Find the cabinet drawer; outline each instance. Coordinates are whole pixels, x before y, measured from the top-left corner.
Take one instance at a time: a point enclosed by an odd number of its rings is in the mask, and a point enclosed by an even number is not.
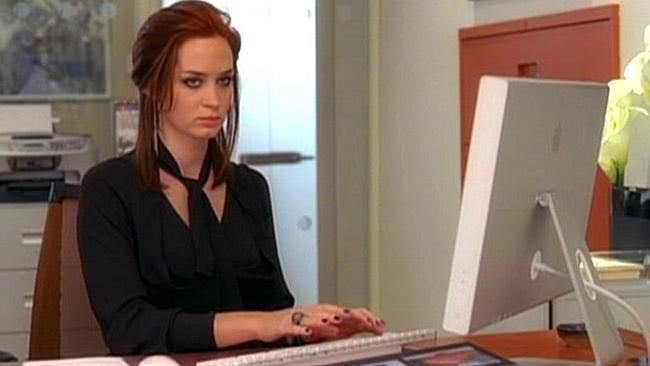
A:
[[[0,204],[0,270],[5,269],[21,269],[36,268],[43,235],[45,221],[48,207],[46,203],[12,203],[8,204]]]
[[[30,330],[32,305],[35,277],[35,271],[31,270],[23,271],[0,271],[0,304],[0,332],[25,332]]]
[[[0,350],[4,351],[9,352],[18,358],[19,361],[24,361],[28,358],[29,342],[29,332],[4,333],[0,332]]]

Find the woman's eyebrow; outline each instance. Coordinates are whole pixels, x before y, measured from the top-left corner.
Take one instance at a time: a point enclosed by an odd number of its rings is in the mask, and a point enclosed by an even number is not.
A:
[[[180,72],[183,74],[187,74],[204,77],[208,75],[207,73],[201,71],[189,70],[184,70]],[[233,73],[233,69],[229,69],[218,73],[219,76],[223,76],[232,74]]]
[[[180,74],[189,74],[197,76],[206,76],[206,73],[198,71],[190,70],[184,70],[180,72],[182,73]]]

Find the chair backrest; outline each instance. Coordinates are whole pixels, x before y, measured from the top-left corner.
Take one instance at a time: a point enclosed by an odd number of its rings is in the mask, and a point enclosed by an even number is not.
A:
[[[64,198],[49,204],[36,276],[32,314],[29,356],[30,360],[104,355],[108,353],[101,331],[89,303],[79,257],[76,231],[78,200],[74,198]]]

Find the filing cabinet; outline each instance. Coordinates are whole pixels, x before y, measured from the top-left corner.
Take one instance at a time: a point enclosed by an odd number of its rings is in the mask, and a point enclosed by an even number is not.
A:
[[[28,355],[33,291],[37,265],[47,211],[47,202],[35,202],[33,203],[0,203],[0,310],[0,349],[14,354],[20,359],[26,359]]]

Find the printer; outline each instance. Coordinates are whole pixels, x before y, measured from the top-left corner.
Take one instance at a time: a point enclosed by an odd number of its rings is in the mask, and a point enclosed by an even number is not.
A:
[[[91,137],[87,135],[75,134],[58,134],[53,131],[51,113],[49,105],[10,104],[0,104],[0,203],[13,202],[49,202],[56,187],[73,185],[78,185],[84,173],[97,162],[97,150]]]

